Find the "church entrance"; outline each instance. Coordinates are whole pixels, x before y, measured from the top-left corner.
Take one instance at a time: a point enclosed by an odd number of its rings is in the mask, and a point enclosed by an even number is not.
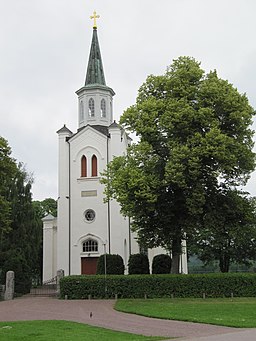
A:
[[[88,275],[95,275],[96,273],[97,267],[97,263],[98,257],[84,257],[82,258],[81,259],[81,274]]]

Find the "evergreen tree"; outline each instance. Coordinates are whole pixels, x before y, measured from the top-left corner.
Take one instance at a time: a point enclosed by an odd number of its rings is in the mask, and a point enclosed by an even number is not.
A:
[[[5,155],[0,160],[0,169],[6,171],[0,175],[5,177],[1,190],[1,194],[3,199],[6,204],[6,211],[3,207],[0,211],[1,219],[4,215],[8,215],[8,230],[2,228],[0,250],[0,261],[1,277],[2,283],[5,279],[5,275],[6,271],[11,270],[16,271],[15,278],[16,291],[26,292],[29,291],[32,279],[36,276],[39,276],[40,268],[39,254],[40,242],[42,239],[42,232],[41,223],[35,213],[32,203],[32,198],[31,189],[32,179],[28,174],[21,164],[17,164],[15,160],[10,157],[11,150],[6,141],[1,137],[1,155]]]
[[[0,249],[3,242],[4,235],[10,231],[11,225],[11,207],[10,202],[8,199],[9,189],[11,185],[17,171],[17,167],[15,161],[11,156],[11,150],[6,140],[2,137],[0,137]]]

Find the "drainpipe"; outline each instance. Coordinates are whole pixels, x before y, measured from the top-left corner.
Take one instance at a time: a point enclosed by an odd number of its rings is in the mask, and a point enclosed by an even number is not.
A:
[[[108,251],[110,255],[111,251],[110,253],[111,250],[111,239],[110,241],[111,233],[111,229],[110,212],[110,201],[108,198],[107,205],[107,213],[108,217],[107,221],[108,227]],[[107,166],[109,162],[109,142],[110,134],[108,134],[107,139]]]
[[[69,220],[68,229],[69,235],[68,233],[69,254],[69,262],[68,271],[70,276],[71,274],[71,177],[70,173],[71,169],[70,150],[70,144],[68,140],[67,140],[69,148],[68,149],[69,170],[69,184],[68,197],[67,197],[69,201]]]
[[[129,236],[129,257],[131,254],[131,226],[130,217],[128,217],[128,222]]]

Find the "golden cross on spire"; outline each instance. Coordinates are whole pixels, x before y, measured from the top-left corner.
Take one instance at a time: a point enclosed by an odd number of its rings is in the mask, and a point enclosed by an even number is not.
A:
[[[94,11],[93,14],[94,15],[89,17],[92,19],[94,19],[94,23],[93,28],[97,28],[97,24],[96,19],[101,17],[98,15],[96,15],[96,11]]]

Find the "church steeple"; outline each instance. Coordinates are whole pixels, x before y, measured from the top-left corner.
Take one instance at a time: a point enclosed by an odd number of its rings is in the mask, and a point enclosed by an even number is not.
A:
[[[97,29],[96,18],[100,17],[94,12],[91,18],[94,19],[93,33],[89,58],[86,76],[85,85],[75,93],[78,95],[78,127],[81,128],[87,124],[92,125],[109,126],[113,121],[113,116],[112,101],[115,94],[112,88],[111,88],[106,85],[99,43],[97,33]]]
[[[97,32],[97,27],[93,27],[93,34],[90,53],[87,70],[86,78],[85,82],[85,86],[95,84],[106,85],[104,73],[103,66],[98,39]]]

